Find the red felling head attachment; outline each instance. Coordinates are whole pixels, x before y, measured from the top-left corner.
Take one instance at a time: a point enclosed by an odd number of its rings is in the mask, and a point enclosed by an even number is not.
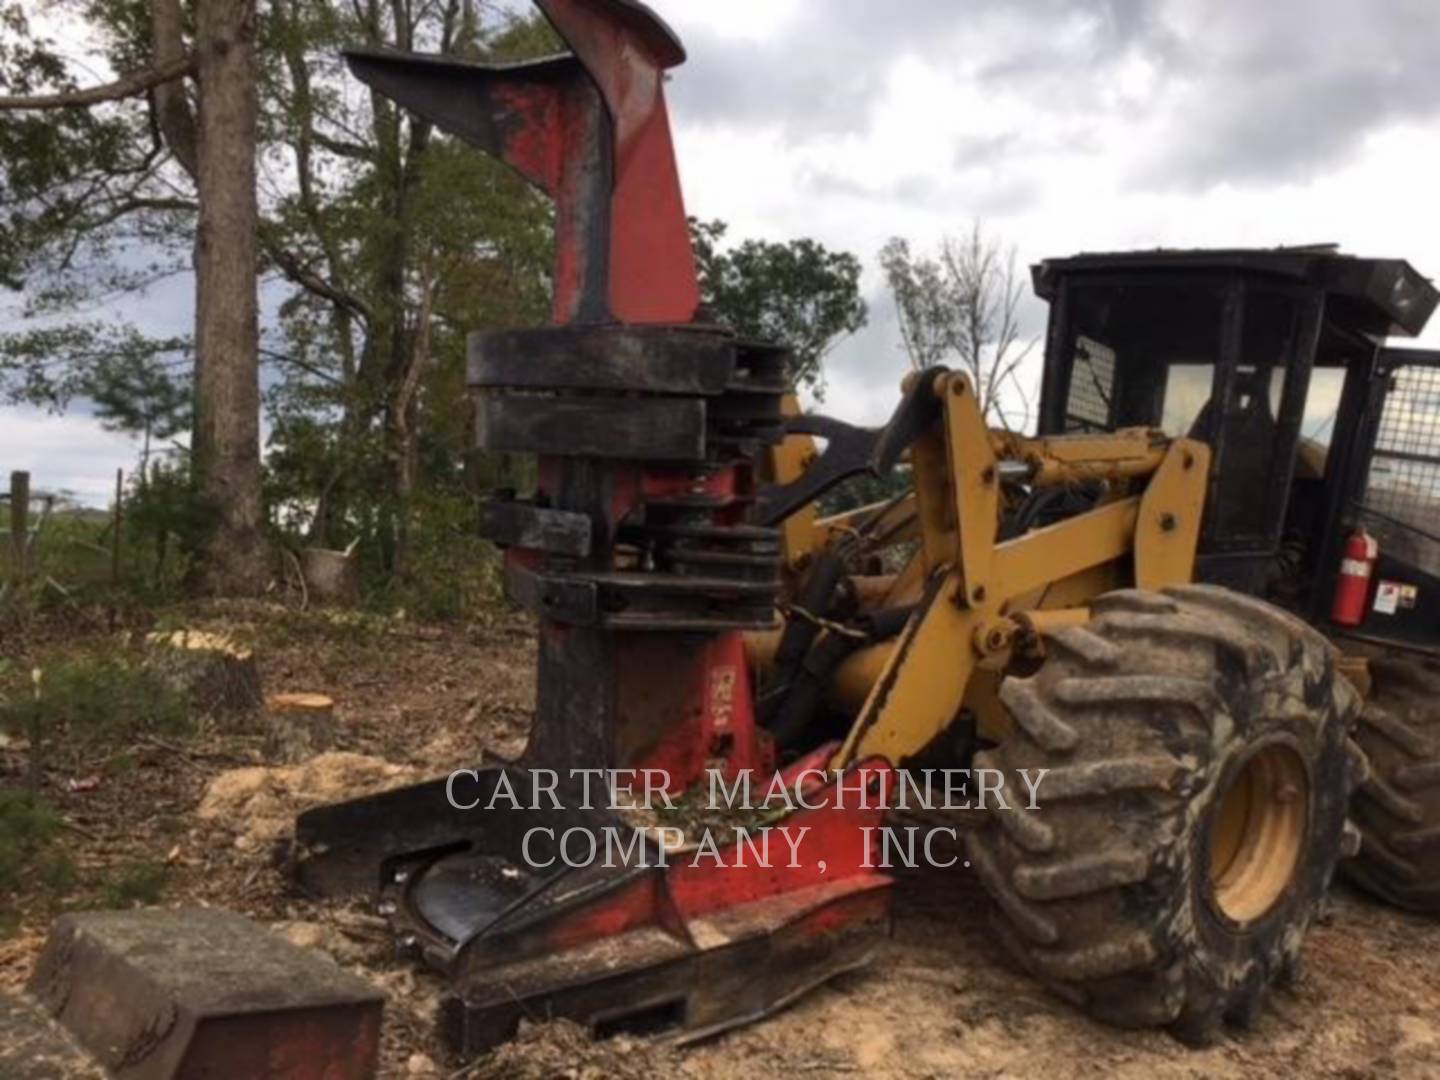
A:
[[[515,65],[487,65],[444,57],[377,51],[349,51],[346,58],[358,78],[411,111],[506,162],[555,199],[557,210],[554,320],[558,323],[682,324],[692,321],[699,303],[699,290],[664,93],[664,71],[685,61],[684,49],[671,30],[646,6],[633,0],[536,0],[573,53]]]

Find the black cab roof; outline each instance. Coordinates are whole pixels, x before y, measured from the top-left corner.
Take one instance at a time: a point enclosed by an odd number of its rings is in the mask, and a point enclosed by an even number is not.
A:
[[[1032,268],[1036,293],[1045,300],[1055,300],[1062,281],[1076,276],[1204,271],[1275,277],[1320,288],[1338,300],[1346,322],[1355,329],[1376,337],[1420,335],[1440,301],[1440,291],[1405,260],[1363,258],[1342,254],[1336,244],[1264,249],[1164,249],[1111,253],[1087,253],[1067,258],[1047,260]]]

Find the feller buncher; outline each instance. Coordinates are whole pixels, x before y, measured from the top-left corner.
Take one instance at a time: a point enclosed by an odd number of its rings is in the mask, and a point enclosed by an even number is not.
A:
[[[1089,255],[1041,264],[1034,283],[1051,308],[1038,436],[990,429],[967,376],[938,368],[909,375],[891,423],[876,431],[798,412],[785,381],[786,349],[713,326],[701,304],[665,104],[666,72],[685,60],[680,42],[652,11],[633,0],[536,0],[572,52],[504,68],[412,54],[352,52],[351,70],[380,94],[508,163],[557,202],[554,326],[474,335],[469,370],[481,449],[539,458],[537,490],[487,499],[480,510],[482,532],[504,548],[508,595],[539,619],[538,698],[531,741],[521,760],[474,767],[417,787],[307,813],[297,821],[297,880],[319,894],[375,892],[403,948],[452,979],[442,1028],[462,1055],[505,1041],[524,1017],[571,1016],[603,1032],[624,1026],[694,1038],[761,1017],[870,955],[889,929],[889,887],[873,846],[897,772],[934,759],[1041,780],[1035,804],[1013,799],[967,837],[968,871],[991,896],[999,937],[1026,970],[1092,1015],[1129,1027],[1167,1026],[1189,1040],[1253,1018],[1271,984],[1293,975],[1305,935],[1341,862],[1373,893],[1419,911],[1440,907],[1440,743],[1433,728],[1440,550],[1440,355],[1390,351],[1386,338],[1420,333],[1438,295],[1406,262],[1353,259],[1328,248]],[[719,776],[779,775],[804,789],[806,805],[767,827],[806,830],[798,859],[727,848],[725,865],[687,859],[574,782],[586,770],[646,770],[677,797]],[[892,502],[835,517],[821,516],[821,497],[859,474],[909,478]],[[564,865],[563,845],[629,828],[638,845],[620,865]],[[554,799],[536,777],[559,776]]]

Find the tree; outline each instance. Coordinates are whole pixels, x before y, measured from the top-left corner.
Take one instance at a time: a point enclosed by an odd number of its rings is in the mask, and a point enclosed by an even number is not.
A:
[[[12,90],[35,99],[64,94],[88,106],[22,114],[0,129],[0,281],[24,291],[24,314],[45,320],[43,327],[0,332],[0,393],[59,407],[85,387],[89,372],[106,357],[141,347],[142,334],[84,315],[113,298],[197,266],[225,281],[220,290],[201,290],[196,342],[196,476],[227,516],[228,533],[252,537],[262,521],[249,479],[258,468],[256,381],[235,360],[250,350],[253,305],[225,300],[257,275],[287,287],[277,324],[267,326],[262,346],[280,489],[313,514],[310,539],[324,544],[373,539],[388,566],[402,568],[411,497],[430,465],[450,483],[470,442],[471,417],[463,393],[464,331],[489,325],[540,320],[549,290],[551,215],[547,202],[508,171],[350,81],[339,55],[343,46],[363,44],[488,59],[516,59],[558,50],[558,43],[542,18],[518,19],[478,0],[443,0],[422,4],[358,0],[196,0],[196,42],[187,48],[188,15],[177,0],[53,0],[51,7],[83,21],[111,69],[129,73],[110,94],[79,90],[56,46],[29,30],[19,5],[0,0],[0,75]],[[212,241],[251,212],[243,195],[258,161],[258,224],[233,244]],[[235,75],[251,63],[258,76],[248,93]],[[173,355],[174,342],[152,342],[155,356]],[[242,490],[228,480],[239,468],[248,479]],[[161,76],[195,72],[194,83]]]
[[[211,509],[214,526],[206,538],[198,575],[203,590],[215,594],[256,595],[266,587],[269,575],[261,494],[258,292],[256,279],[258,206],[256,184],[258,121],[255,0],[199,0],[195,47],[198,57],[198,122],[175,121],[166,139],[176,147],[194,126],[198,128],[193,176],[199,195],[195,247],[196,280],[195,393],[191,470],[201,504]],[[178,13],[178,0],[152,0],[157,22],[170,22]],[[156,62],[166,60],[161,33],[156,33]],[[190,151],[188,147],[176,152],[184,163]],[[178,102],[172,107],[177,121],[181,114]]]
[[[271,33],[282,60],[267,82],[277,117],[264,141],[293,162],[296,184],[273,192],[264,230],[272,246],[286,255],[277,266],[300,285],[282,307],[278,347],[270,353],[279,379],[268,401],[276,428],[270,463],[277,491],[314,505],[309,540],[338,547],[359,538],[397,578],[405,576],[415,497],[421,485],[458,488],[462,464],[473,444],[473,414],[464,385],[465,339],[476,328],[543,321],[548,308],[554,217],[548,201],[502,165],[372,93],[345,93],[338,49],[359,42],[495,61],[516,60],[561,50],[544,18],[502,18],[486,25],[474,0],[420,6],[283,2],[272,5]]]
[[[31,72],[55,86],[49,91],[0,99],[0,109],[65,113],[59,120],[35,119],[19,124],[5,160],[11,224],[1,249],[9,255],[6,280],[19,288],[28,269],[50,277],[31,298],[32,312],[53,314],[96,296],[95,275],[123,288],[146,279],[110,258],[119,223],[146,215],[197,211],[192,257],[196,281],[195,394],[192,471],[201,500],[215,509],[199,567],[200,584],[210,593],[257,594],[267,582],[260,483],[255,159],[257,123],[255,36],[256,0],[198,0],[193,41],[187,48],[180,0],[149,0],[148,5],[100,3],[84,10],[112,28],[115,38],[114,66],[133,73],[102,86],[80,91],[49,43],[33,38],[19,6],[7,6],[0,21],[20,42],[1,52],[7,83],[32,91]],[[127,148],[124,138],[140,136],[137,99],[146,100],[144,151]],[[92,351],[108,339],[102,327],[93,327],[72,339]],[[96,259],[89,276],[76,265],[83,247]],[[194,74],[197,98],[192,104],[182,78]],[[175,193],[186,178],[194,197]],[[100,137],[95,147],[83,142],[85,133]],[[76,120],[79,109],[102,112]],[[176,239],[170,231],[147,239]],[[70,372],[71,384],[85,375]]]
[[[191,425],[193,396],[191,388],[176,381],[164,365],[144,352],[107,360],[97,367],[85,394],[95,403],[95,412],[105,429],[139,436],[142,440],[139,474],[141,485],[145,483],[154,440],[169,440],[187,430]]]
[[[861,263],[850,253],[832,252],[810,238],[781,243],[750,239],[727,251],[719,247],[729,229],[724,222],[691,220],[691,231],[697,257],[703,300],[711,316],[744,336],[785,344],[793,350],[792,384],[811,388],[819,399],[824,397],[823,359],[842,340],[865,325],[868,311],[859,291]]]
[[[1019,372],[1035,345],[1035,339],[1023,340],[1017,314],[1026,289],[1017,271],[1015,250],[986,235],[977,221],[966,236],[942,238],[937,257],[915,257],[908,241],[895,237],[881,250],[880,259],[897,309],[903,341],[913,367],[919,370],[946,363],[970,375],[986,415],[1008,428],[1023,428],[1031,421],[1031,396]],[[1006,399],[1007,386],[1019,400],[1018,407]]]

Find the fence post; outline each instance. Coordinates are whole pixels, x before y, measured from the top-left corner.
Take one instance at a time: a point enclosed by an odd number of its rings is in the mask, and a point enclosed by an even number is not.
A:
[[[123,527],[123,469],[117,468],[116,475],[115,500],[112,527],[111,573],[111,588],[108,613],[108,622],[111,633],[115,632],[118,618],[117,599],[121,576],[122,531]]]
[[[111,587],[118,587],[120,582],[123,516],[123,469],[116,469],[115,501],[112,534]]]
[[[28,575],[30,476],[27,471],[12,471],[10,479],[10,502],[12,562],[12,583],[17,588],[26,582]]]

